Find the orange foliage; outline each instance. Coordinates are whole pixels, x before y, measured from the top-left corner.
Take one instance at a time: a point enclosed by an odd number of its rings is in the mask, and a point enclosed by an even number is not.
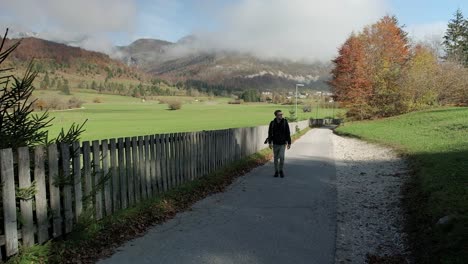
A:
[[[398,22],[395,17],[385,16],[376,23],[364,28],[363,32],[351,35],[339,50],[339,56],[332,62],[336,65],[332,71],[332,79],[330,83],[338,100],[348,106],[355,117],[360,119],[398,114],[405,111],[401,89],[398,83],[405,65],[410,56],[408,41],[405,32],[398,26]]]

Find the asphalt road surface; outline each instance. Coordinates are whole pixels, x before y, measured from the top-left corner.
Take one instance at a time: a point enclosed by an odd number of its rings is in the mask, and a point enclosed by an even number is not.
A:
[[[313,129],[293,144],[291,149],[286,152],[285,178],[272,178],[274,170],[272,162],[255,169],[237,180],[224,192],[206,198],[196,203],[190,211],[180,213],[173,219],[163,224],[154,227],[144,236],[128,242],[117,250],[113,256],[99,262],[103,264],[120,263],[219,263],[227,264],[234,263],[263,263],[267,264],[284,263],[333,263],[335,254],[336,212],[335,163],[333,157],[332,132],[327,129]]]

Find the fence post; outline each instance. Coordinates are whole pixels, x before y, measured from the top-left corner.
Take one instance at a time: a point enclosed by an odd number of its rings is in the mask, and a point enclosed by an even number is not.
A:
[[[109,168],[109,160],[108,141],[106,140],[102,140],[102,162],[104,186],[104,191],[105,211],[106,215],[108,215],[112,214],[112,206],[111,189],[110,191],[111,185],[111,176]]]
[[[71,188],[73,184],[73,179],[70,170],[70,155],[69,151],[70,149],[70,145],[66,143],[61,143],[60,146],[61,152],[62,166],[63,180],[65,181],[63,185],[63,203],[64,207],[65,225],[65,232],[67,233],[71,232],[73,225],[72,197]]]
[[[139,160],[139,182],[141,190],[141,199],[142,201],[148,198],[148,195],[146,187],[146,171],[145,164],[144,141],[144,137],[139,135],[138,140]]]
[[[83,200],[85,209],[90,208],[91,208],[93,204],[93,199],[91,196],[92,186],[92,170],[91,151],[90,142],[87,141],[82,143],[83,161],[84,186],[84,198]]]
[[[49,173],[49,180],[50,200],[50,204],[52,212],[53,217],[53,237],[59,237],[62,233],[62,221],[61,217],[60,194],[60,190],[57,185],[57,181],[59,177],[58,162],[58,156],[57,145],[51,144],[48,148]]]
[[[178,185],[177,184],[176,177],[177,179],[176,172],[175,154],[176,148],[176,133],[172,133],[171,136],[170,152],[171,170],[171,188],[172,188]]]
[[[82,214],[82,209],[83,207],[82,202],[83,198],[82,191],[82,186],[81,179],[82,181],[81,170],[81,152],[80,143],[75,141],[72,145],[72,149],[73,171],[73,185],[75,205],[75,219],[78,223],[79,216]]]
[[[118,146],[118,157],[120,185],[120,204],[122,209],[128,208],[127,207],[128,203],[127,194],[127,183],[126,166],[129,166],[129,164],[125,163],[124,140],[123,138],[118,138],[117,144]]]
[[[117,211],[120,207],[119,198],[120,192],[119,188],[121,184],[119,184],[120,179],[118,169],[117,158],[117,154],[116,139],[110,139],[110,166],[112,177],[111,176],[112,182],[111,188],[112,200],[112,212],[113,212]]]
[[[32,200],[27,197],[21,197],[20,200],[21,215],[22,223],[22,237],[23,245],[27,247],[34,245],[34,230],[33,215]],[[22,147],[18,149],[18,170],[19,188],[31,188],[30,162],[30,156],[28,147]]]
[[[37,191],[35,195],[36,208],[36,212],[38,231],[37,230],[38,238],[38,242],[42,244],[49,239],[48,228],[47,200],[46,191],[45,166],[45,150],[43,146],[37,146],[34,152],[34,179],[35,177]]]
[[[98,220],[102,219],[103,215],[103,211],[102,182],[101,157],[101,153],[99,141],[97,140],[96,140],[92,142],[93,154],[93,161],[94,177],[93,190],[95,194],[95,201],[96,219]]]
[[[132,162],[133,161],[132,154],[132,143],[131,139],[129,137],[125,138],[125,152],[126,166],[126,170],[128,189],[128,203],[130,206],[134,204],[135,204],[135,199],[134,182],[135,184],[134,176],[133,171],[134,173],[134,166]]]
[[[174,147],[173,158],[175,173],[175,185],[178,186],[181,184],[181,166],[180,168],[181,153],[180,149],[181,135],[180,133],[175,133],[174,136],[174,143],[175,141]]]
[[[169,189],[169,171],[170,171],[168,159],[168,134],[163,134],[161,140],[161,152],[162,156],[161,161],[162,170],[163,190],[166,191]]]
[[[152,197],[152,187],[151,172],[150,168],[151,162],[151,157],[149,143],[150,143],[148,135],[144,137],[144,149],[145,155],[144,153],[145,161],[144,159],[145,168],[144,166],[145,172],[145,177],[146,193],[146,197],[147,199],[151,197]]]
[[[155,135],[150,135],[149,139],[150,159],[150,178],[151,182],[152,196],[155,196],[158,192],[157,185],[157,181],[156,162],[156,150]]]
[[[3,210],[4,222],[4,228],[6,252],[6,256],[12,256],[18,252],[18,241],[17,222],[16,203],[15,190],[14,173],[13,154],[12,149],[4,149],[0,151],[0,173],[2,185]]]
[[[135,202],[138,203],[140,202],[141,196],[140,174],[139,171],[139,159],[138,150],[137,139],[136,137],[132,137],[132,157],[133,163],[132,161],[133,173],[133,178],[134,182],[133,184],[135,195]]]
[[[158,133],[156,136],[155,134],[155,150],[156,156],[155,156],[156,176],[156,182],[158,193],[162,193],[163,192],[162,179],[161,157],[161,145],[162,147],[161,141],[161,137]]]

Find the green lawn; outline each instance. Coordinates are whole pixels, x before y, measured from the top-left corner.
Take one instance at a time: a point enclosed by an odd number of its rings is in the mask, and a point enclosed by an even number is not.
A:
[[[408,229],[415,245],[416,253],[420,258],[420,263],[465,263],[468,258],[468,108],[444,108],[412,113],[396,117],[381,120],[349,123],[337,129],[337,133],[359,137],[369,141],[381,143],[395,147],[408,157],[410,164],[414,169],[415,174],[407,185],[405,203],[410,215]],[[444,216],[451,216],[453,220],[446,225],[436,225],[437,221]]]
[[[230,99],[224,98],[217,98],[211,101],[206,98],[201,98],[202,102],[195,102],[193,97],[178,98],[184,102],[181,110],[173,111],[167,110],[167,104],[160,104],[156,101],[149,101],[143,102],[139,99],[114,95],[101,95],[90,93],[77,93],[73,95],[85,101],[84,109],[57,111],[51,111],[50,116],[55,118],[50,129],[51,136],[56,136],[62,127],[68,128],[73,122],[80,123],[87,119],[86,130],[81,140],[88,140],[145,135],[158,133],[194,131],[265,125],[274,118],[273,113],[275,109],[282,109],[288,117],[291,106],[264,104],[253,104],[231,105],[227,103]],[[56,91],[39,91],[34,95],[38,97],[57,96],[68,98],[72,96],[57,95]],[[335,115],[341,110],[319,109],[318,116],[322,117]],[[299,118],[304,119],[317,116],[316,109],[311,113],[299,113]],[[102,98],[102,103],[92,103],[95,97]]]

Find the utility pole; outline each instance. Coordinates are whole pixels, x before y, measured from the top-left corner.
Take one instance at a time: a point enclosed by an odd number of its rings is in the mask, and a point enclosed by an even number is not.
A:
[[[303,84],[296,84],[296,94],[295,98],[296,96],[295,100],[296,98],[295,103],[295,108],[296,122],[298,119],[297,105],[298,93],[298,88],[299,86],[303,87],[305,85]]]

